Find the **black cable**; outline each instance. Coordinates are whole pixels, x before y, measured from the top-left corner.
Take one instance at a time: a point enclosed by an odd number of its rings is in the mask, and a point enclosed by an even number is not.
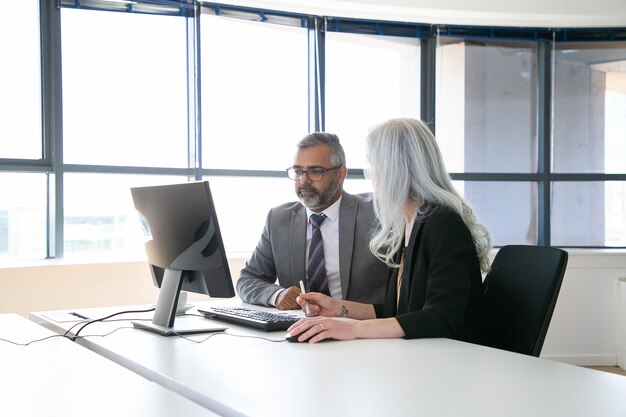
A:
[[[130,321],[128,320],[135,321],[151,321],[151,319],[149,318],[123,318],[125,319],[107,320],[106,321],[106,322],[125,321]],[[67,330],[64,334],[64,336],[68,336],[70,331],[75,327],[81,324],[86,323],[90,320],[88,319],[86,320],[80,321],[76,323],[68,329]],[[118,314],[123,314],[121,313],[115,313]]]
[[[102,322],[108,319],[122,314],[139,313],[150,312],[155,310],[154,306],[153,308],[142,310],[130,310],[118,312],[98,319],[91,320],[83,324],[83,326],[79,328],[77,332],[75,333],[71,340],[75,341],[78,337],[81,331],[87,326],[97,322]],[[68,336],[69,331],[80,323],[78,323],[67,330],[64,336]]]
[[[107,333],[95,335],[91,335],[79,336],[76,338],[85,339],[86,339],[90,337],[105,337],[110,335],[120,330],[125,329],[133,329],[135,328],[130,326],[126,326],[124,327],[119,327]],[[139,321],[134,319],[133,319],[133,321]],[[117,321],[121,321],[123,320],[119,320]]]
[[[39,339],[35,339],[24,343],[16,342],[8,339],[0,338],[0,342],[4,342],[19,346],[25,347],[31,345],[31,344],[48,340],[55,338],[65,338],[72,341],[75,341],[75,339],[85,339],[88,337],[104,337],[114,333],[122,329],[132,329],[134,328],[129,326],[127,327],[119,327],[107,333],[99,335],[75,336],[69,336],[65,334],[56,334],[44,337]],[[136,321],[144,319],[142,319],[132,319]],[[122,319],[117,321],[123,321]]]
[[[90,320],[88,318],[87,320],[83,320],[78,322],[73,325],[68,329],[67,330],[64,334],[66,337],[72,329],[81,324],[86,323]]]
[[[183,334],[173,331],[172,333],[176,336],[195,343],[203,343],[212,337],[222,334],[235,337],[250,338],[254,338],[272,342],[282,342],[286,341],[285,339],[277,340],[268,338],[261,336],[241,335],[224,332],[215,332],[201,340],[195,340],[190,338]],[[79,334],[83,328],[92,323],[100,321],[105,321],[109,322],[114,321],[124,321],[130,319],[106,320],[117,315],[128,313],[147,312],[155,310],[152,308],[148,310],[125,311],[116,313],[106,317],[89,321],[82,327],[78,330],[74,336],[74,338],[79,338]],[[184,316],[192,316],[204,318],[206,317],[201,314],[189,313],[185,313]],[[92,336],[107,336],[115,331],[102,335],[95,335],[81,336],[80,338],[84,338]],[[68,330],[65,335],[74,327],[81,323],[77,323]],[[134,321],[139,321],[143,319],[131,319]],[[134,327],[122,327],[127,328],[134,329]],[[146,321],[150,321],[150,319],[145,319]]]
[[[47,336],[43,338],[32,340],[25,343],[21,343],[2,338],[0,338],[0,341],[9,343],[14,345],[26,347],[27,346],[34,343],[43,341],[48,340],[54,338],[61,337],[66,338],[71,340],[71,337],[64,335],[59,334],[55,334],[53,335]]]
[[[1,337],[0,341],[6,342],[18,346],[27,346],[33,343],[39,342],[58,337],[66,338],[74,342],[78,339],[85,339],[89,337],[105,337],[122,329],[137,329],[134,327],[119,327],[107,333],[99,335],[95,335],[79,336],[79,334],[84,328],[93,323],[106,321],[110,322],[117,321],[126,321],[130,320],[137,321],[150,321],[150,319],[125,319],[107,320],[113,317],[123,314],[150,312],[156,310],[153,308],[143,310],[128,310],[115,313],[101,318],[79,322],[70,327],[64,334],[57,334],[34,340],[24,343],[15,342]],[[224,332],[215,332],[200,340],[194,340],[180,333],[173,332],[174,335],[189,341],[200,344],[205,342],[212,337],[219,335],[225,335],[235,337],[260,339],[271,342],[285,342],[286,339],[277,340],[261,336],[245,335]],[[80,324],[84,325],[72,336],[68,335],[72,329]],[[205,317],[204,315],[194,314],[185,314],[200,317]]]
[[[215,332],[206,337],[202,340],[195,340],[188,337],[180,333],[173,331],[172,333],[177,336],[184,339],[198,344],[202,343],[206,341],[212,337],[219,335],[226,334],[225,332]]]
[[[244,335],[238,334],[226,333],[227,335],[235,337],[260,339],[271,342],[286,342],[286,339],[281,339],[279,340],[267,338],[262,336]]]

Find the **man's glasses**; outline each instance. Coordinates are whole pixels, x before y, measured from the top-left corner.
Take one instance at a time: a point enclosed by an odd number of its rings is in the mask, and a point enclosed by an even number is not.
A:
[[[310,182],[321,181],[327,171],[335,170],[341,167],[341,165],[336,167],[326,168],[321,167],[311,168],[306,170],[296,167],[291,167],[286,170],[288,177],[292,180],[297,181],[301,180],[304,175],[306,175]]]

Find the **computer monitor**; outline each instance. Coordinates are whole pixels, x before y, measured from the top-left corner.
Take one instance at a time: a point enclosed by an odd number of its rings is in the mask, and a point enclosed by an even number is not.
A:
[[[197,333],[223,330],[226,329],[204,318],[175,325],[177,307],[180,294],[182,290],[223,298],[235,297],[235,293],[208,181],[201,181],[168,185],[152,186],[131,188],[131,194],[135,207],[139,213],[141,224],[147,239],[145,248],[154,283],[160,288],[153,320],[151,324],[134,322],[133,326],[166,335]]]

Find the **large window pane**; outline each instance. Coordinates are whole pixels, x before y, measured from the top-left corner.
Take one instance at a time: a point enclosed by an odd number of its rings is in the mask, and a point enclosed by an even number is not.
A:
[[[326,36],[326,47],[325,130],[338,135],[345,149],[348,167],[361,168],[366,167],[365,138],[370,127],[391,118],[405,117],[420,118],[420,54],[419,39],[384,36],[375,36],[328,32]]]
[[[46,242],[47,230],[46,226],[47,178],[45,174],[20,174],[0,173],[0,231],[0,261],[37,260],[46,258]]]
[[[494,245],[499,246],[510,244],[537,244],[537,184],[528,182],[469,182],[455,181],[454,184],[456,188],[465,198],[475,212],[480,222],[489,228],[494,240]]]
[[[201,21],[202,73],[203,168],[252,169],[281,170],[287,168],[295,153],[295,143],[308,133],[307,29],[302,28],[236,20],[204,15]]]
[[[481,42],[459,40],[455,38],[440,38],[437,49],[436,124],[437,137],[449,172],[493,172],[524,173],[537,172],[536,101],[537,77],[536,44],[528,42],[499,41]]]
[[[125,165],[140,166],[188,167],[187,137],[186,27],[184,18],[163,16],[67,9],[62,9],[63,92],[64,162],[76,164]]]
[[[282,178],[224,177],[204,177],[209,181],[224,242],[228,256],[248,258],[256,246],[263,230],[267,214],[271,208],[281,204],[297,200],[293,181],[286,177]],[[234,276],[240,271],[233,271]]]
[[[2,56],[2,63],[0,67],[0,158],[17,158],[40,159],[42,155],[41,102],[39,24],[38,0],[24,0],[17,2],[2,2],[2,12],[0,12],[0,49]]]
[[[83,174],[65,174],[64,222],[64,235],[65,257],[71,259],[82,259],[113,260],[144,258],[144,235],[141,229],[138,215],[134,207],[130,191],[130,187],[180,183],[187,182],[187,178],[175,177],[128,175]]]
[[[626,173],[626,93],[626,42],[613,42],[609,43],[565,44],[558,45],[555,52],[554,99],[554,171],[570,173]]]
[[[552,244],[556,246],[626,246],[626,194],[626,182],[612,181],[610,182],[557,182],[553,184],[553,208],[551,217],[552,227]]]

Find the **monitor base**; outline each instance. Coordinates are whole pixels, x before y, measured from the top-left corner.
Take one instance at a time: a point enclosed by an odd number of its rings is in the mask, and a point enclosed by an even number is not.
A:
[[[137,322],[133,321],[132,323],[135,328],[145,330],[159,334],[163,336],[172,336],[222,332],[228,328],[216,323],[203,323],[202,320],[198,320],[194,317],[189,320],[186,320],[182,317],[177,317],[176,321],[172,327],[161,326],[150,322]]]

